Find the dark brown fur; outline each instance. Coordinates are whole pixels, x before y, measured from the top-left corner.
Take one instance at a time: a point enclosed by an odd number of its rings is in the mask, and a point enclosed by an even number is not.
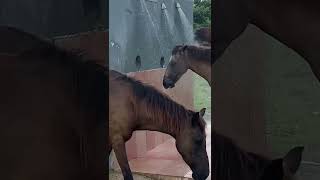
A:
[[[211,47],[204,46],[190,45],[176,45],[172,51],[172,55],[179,54],[189,53],[188,54],[189,56],[200,61],[202,61],[206,63],[210,63],[211,65]]]
[[[195,40],[199,42],[201,44],[211,46],[211,28],[206,27],[202,27],[195,31],[194,36],[195,36]]]
[[[158,123],[166,126],[165,128],[171,131],[175,131],[180,132],[180,128],[185,126],[186,124],[190,124],[192,119],[188,118],[196,112],[187,109],[183,106],[174,101],[168,96],[165,94],[161,93],[153,87],[145,84],[139,81],[124,75],[117,77],[117,80],[125,81],[131,85],[134,94],[136,98],[135,105],[140,110],[136,113],[141,113],[146,115],[146,116],[150,117],[150,120],[154,120]],[[197,119],[201,129],[205,135],[205,130],[206,122],[203,120]]]

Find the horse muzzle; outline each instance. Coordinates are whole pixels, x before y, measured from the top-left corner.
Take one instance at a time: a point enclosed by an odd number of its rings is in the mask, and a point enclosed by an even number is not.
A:
[[[209,167],[209,163],[208,166],[201,167],[195,168],[191,168],[193,173],[192,174],[192,178],[195,180],[206,180],[208,177],[210,173]]]
[[[163,82],[163,86],[165,89],[172,88],[176,85],[175,84],[172,80],[168,79],[165,79],[164,77]]]
[[[193,179],[196,180],[206,180],[206,178],[210,175],[208,174],[198,175],[194,173],[193,172],[192,177]]]

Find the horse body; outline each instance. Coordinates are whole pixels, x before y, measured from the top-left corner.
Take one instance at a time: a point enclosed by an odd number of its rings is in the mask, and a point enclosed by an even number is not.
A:
[[[125,148],[125,143],[131,136],[134,130],[146,130],[157,131],[171,135],[176,139],[176,145],[177,149],[182,156],[184,160],[190,167],[193,172],[193,179],[204,180],[209,174],[209,164],[206,150],[205,137],[205,123],[202,117],[204,114],[204,109],[199,112],[195,112],[186,109],[152,87],[145,85],[140,82],[112,70],[110,70],[109,75],[109,123],[109,142],[114,150],[125,180],[132,179],[132,174],[129,166]],[[110,154],[111,149],[108,150]]]
[[[213,36],[214,48],[214,52],[213,62],[220,58],[227,47],[231,44],[233,40],[239,37],[245,29],[249,23],[255,25],[266,33],[272,36],[295,51],[303,57],[309,64],[319,81],[320,79],[320,56],[318,52],[319,51],[320,37],[318,32],[320,31],[320,7],[319,3],[311,0],[306,1],[298,0],[291,1],[285,0],[216,0],[213,8],[215,21],[213,26],[214,28]]]
[[[206,46],[186,45],[184,46],[178,45],[172,50],[172,54],[170,60],[163,78],[163,87],[167,89],[168,88],[174,88],[175,84],[181,77],[189,69],[201,76],[202,78],[206,79],[211,87],[211,46]]]
[[[292,180],[300,165],[301,161],[302,154],[304,147],[296,147],[292,149],[282,158],[274,159],[272,160],[257,154],[246,152],[241,149],[230,139],[220,134],[213,132],[212,134],[213,138],[212,145],[214,154],[213,159],[214,172],[213,173],[215,180],[282,180]]]
[[[37,180],[44,179],[78,180],[97,179],[105,179],[106,141],[105,117],[106,106],[99,98],[106,98],[106,77],[104,72],[95,65],[83,62],[81,58],[58,49],[52,45],[34,37],[33,43],[39,41],[37,45],[29,47],[26,51],[17,47],[11,51],[0,49],[0,80],[1,84],[0,93],[0,140],[1,144],[0,153],[0,179],[24,180],[31,179]],[[10,43],[19,44],[19,36],[33,36],[22,32],[10,40],[10,32],[7,37],[7,42],[0,41],[1,47],[8,43],[8,47],[15,47]],[[44,42],[45,46],[39,45]]]
[[[211,28],[203,27],[201,28],[200,28],[194,32],[194,37],[195,41],[196,41],[202,45],[209,46],[211,46]]]

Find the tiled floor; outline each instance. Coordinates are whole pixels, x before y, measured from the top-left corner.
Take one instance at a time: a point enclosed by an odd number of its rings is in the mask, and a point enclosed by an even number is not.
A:
[[[181,177],[181,179],[186,178],[191,178],[192,173],[190,169],[183,160],[179,153],[177,151],[175,145],[175,139],[169,139],[169,140],[153,149],[147,153],[145,157],[141,158],[134,159],[129,162],[132,171],[145,174],[152,174],[166,176],[170,176]],[[207,147],[208,157],[210,161],[210,168],[211,166],[211,140],[210,136],[211,132],[211,127],[209,123],[207,126]],[[211,179],[211,174],[210,176],[206,179]]]

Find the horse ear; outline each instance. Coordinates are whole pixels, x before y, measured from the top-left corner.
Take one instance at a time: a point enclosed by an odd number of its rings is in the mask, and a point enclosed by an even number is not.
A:
[[[206,109],[207,108],[202,108],[199,112],[195,112],[193,115],[192,120],[192,126],[194,126],[199,125],[196,123],[199,123],[199,119],[204,116]]]
[[[302,155],[304,148],[303,146],[298,146],[300,147],[296,147],[289,151],[283,159],[283,164],[282,164],[285,175],[294,175],[297,171],[300,165],[302,159]]]
[[[200,112],[196,112],[193,114],[192,121],[192,126],[197,126],[197,124],[199,121],[198,120],[200,117]]]
[[[202,108],[199,113],[200,116],[203,117],[205,115],[206,109],[207,108]]]

